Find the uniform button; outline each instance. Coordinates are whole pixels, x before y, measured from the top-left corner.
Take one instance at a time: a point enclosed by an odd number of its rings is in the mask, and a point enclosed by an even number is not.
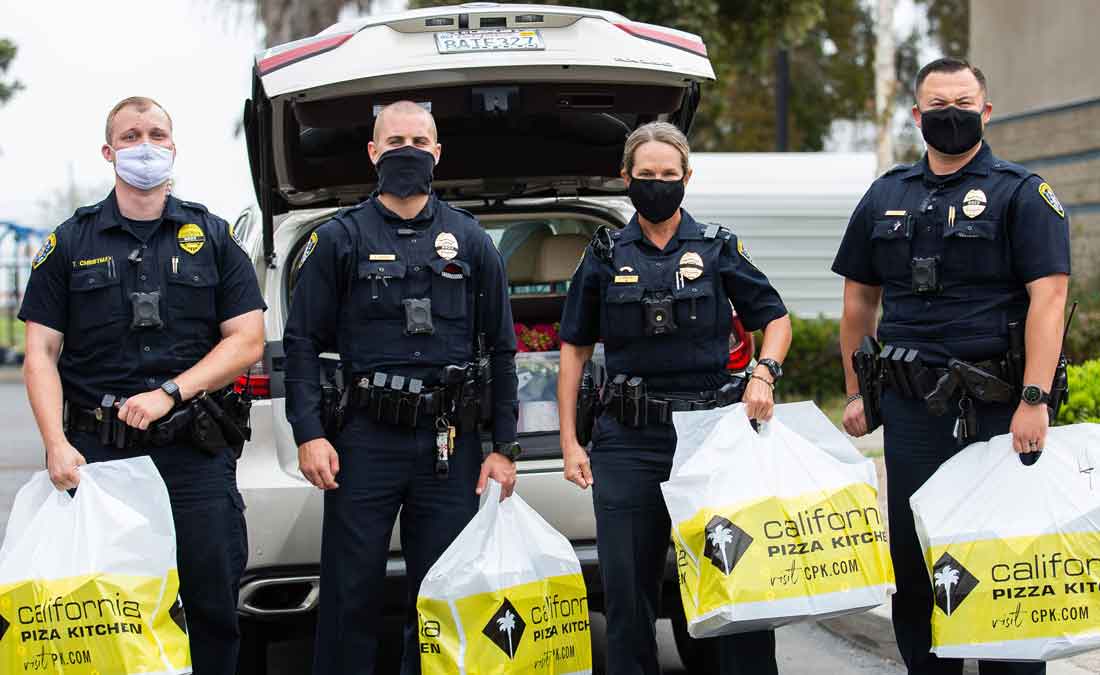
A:
[[[421,352],[420,351],[417,351],[413,353],[415,357],[419,357],[421,356]]]
[[[140,279],[143,281],[147,280],[147,275],[143,274],[141,276],[140,274]]]
[[[143,244],[140,248],[144,250],[148,248],[146,244]]]
[[[661,268],[663,265],[663,263],[659,262],[655,264],[657,268]]]
[[[95,281],[93,278],[89,278],[88,281],[88,285],[94,285]]]
[[[155,378],[147,378],[147,384],[150,386],[155,386],[156,382]]]
[[[691,290],[692,293],[696,293],[698,292],[698,288],[694,287],[692,287]]]
[[[419,265],[413,267],[413,271],[415,272],[419,272],[421,268]]]
[[[194,275],[193,274],[192,279],[194,282],[198,282],[200,281],[200,277],[198,275]]]
[[[144,352],[148,352],[150,351],[150,347],[148,346],[144,346],[143,349]]]

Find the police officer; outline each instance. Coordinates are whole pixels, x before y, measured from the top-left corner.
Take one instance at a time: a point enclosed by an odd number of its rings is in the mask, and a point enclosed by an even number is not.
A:
[[[966,62],[945,57],[925,65],[917,75],[913,116],[927,144],[926,156],[916,164],[895,167],[875,181],[854,212],[832,268],[845,279],[841,342],[843,355],[851,356],[865,335],[875,335],[879,299],[884,311],[876,333],[883,344],[917,351],[924,371],[918,369],[915,386],[898,382],[906,373],[891,373],[895,383],[881,394],[881,418],[884,429],[892,555],[898,591],[893,597],[893,621],[900,651],[912,675],[961,673],[963,661],[940,659],[930,653],[930,622],[935,603],[945,607],[944,599],[934,598],[909,505],[909,497],[964,443],[1011,432],[1017,453],[1041,451],[1048,426],[1048,399],[1059,358],[1070,262],[1068,221],[1050,185],[1023,167],[998,159],[981,137],[992,110],[982,72]],[[1014,395],[991,400],[967,389],[955,391],[938,410],[919,399],[939,400],[945,392],[936,386],[951,358],[961,360],[1011,385]],[[856,437],[868,431],[865,407],[874,410],[876,401],[863,401],[850,359],[843,359],[849,400],[844,416],[845,429]],[[1044,673],[1044,664],[982,662],[981,673]],[[1010,326],[1019,326],[1027,357],[1013,366]]]
[[[169,180],[176,151],[169,114],[152,99],[132,96],[117,104],[107,117],[103,157],[115,167],[115,188],[101,203],[81,208],[49,236],[36,256],[19,317],[26,322],[25,379],[30,402],[45,445],[50,478],[60,490],[78,486],[81,464],[150,454],[167,486],[175,523],[180,591],[186,615],[194,672],[199,675],[235,673],[239,639],[236,611],[238,584],[248,556],[242,502],[235,480],[236,458],[225,433],[196,425],[191,408],[207,397],[229,407],[221,390],[263,355],[263,303],[253,269],[244,251],[232,241],[227,223],[197,203],[181,201],[169,194]],[[193,433],[205,428],[201,450]]]
[[[637,214],[620,232],[598,232],[573,277],[561,322],[562,351],[558,395],[565,477],[582,488],[593,486],[598,548],[608,627],[608,675],[648,675],[660,673],[654,629],[670,537],[670,523],[659,485],[669,478],[676,442],[670,411],[719,406],[735,402],[740,396],[726,370],[732,321],[731,302],[746,330],[765,328],[760,360],[743,394],[750,418],[769,420],[773,409],[772,393],[791,339],[791,325],[783,301],[764,275],[750,260],[741,241],[725,228],[697,223],[680,205],[690,176],[688,139],[675,127],[666,123],[649,123],[635,130],[626,140],[622,173]],[[611,398],[594,426],[591,459],[578,441],[573,422],[583,366],[602,337]],[[712,671],[723,675],[776,673],[774,632],[764,631],[717,638],[720,666]],[[641,396],[639,405],[621,406],[617,398]]]
[[[303,476],[325,492],[320,603],[314,670],[319,675],[374,673],[383,604],[383,588],[392,527],[400,509],[402,549],[406,559],[408,594],[402,673],[420,673],[416,611],[419,585],[430,567],[476,513],[478,498],[490,477],[503,484],[503,497],[511,494],[515,480],[517,393],[514,358],[516,346],[503,261],[475,217],[438,199],[431,191],[433,171],[441,152],[433,116],[414,102],[397,102],[379,112],[368,151],[380,177],[376,194],[360,205],[341,212],[314,232],[306,245],[284,338],[287,361],[288,417],[293,428]],[[339,352],[347,390],[344,429],[324,425],[319,353]],[[484,399],[479,416],[492,418],[494,450],[483,460],[477,425],[470,422],[471,396]],[[476,377],[478,359],[490,361]],[[491,387],[491,392],[473,392],[474,387]]]

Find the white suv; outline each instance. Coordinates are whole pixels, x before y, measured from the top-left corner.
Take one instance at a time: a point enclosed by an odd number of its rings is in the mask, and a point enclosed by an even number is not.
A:
[[[619,172],[624,139],[639,124],[662,119],[688,131],[699,100],[701,83],[715,78],[703,44],[696,35],[632,21],[614,13],[561,7],[476,3],[343,22],[314,37],[270,49],[257,56],[252,97],[244,109],[247,144],[259,206],[243,213],[234,226],[234,236],[251,253],[268,307],[266,359],[241,381],[257,395],[252,414],[253,436],[239,465],[238,481],[246,502],[250,552],[239,604],[245,638],[241,672],[265,672],[266,640],[311,630],[318,597],[322,495],[299,474],[296,448],[285,414],[281,339],[300,257],[309,235],[338,209],[369,197],[377,180],[366,151],[376,112],[390,102],[407,98],[428,107],[436,118],[443,150],[433,186],[441,197],[476,213],[506,259],[515,322],[550,325],[560,319],[566,286],[592,233],[602,224],[621,228],[632,213]],[[602,608],[591,496],[562,479],[555,392],[559,357],[557,351],[517,353],[520,407],[519,430],[524,453],[519,462],[518,490],[553,526],[573,542],[589,585],[593,610]],[[385,592],[396,615],[402,611],[404,566],[395,527]],[[685,662],[694,660],[683,627],[674,566],[670,561],[667,607],[681,626],[678,636]],[[742,345],[735,355],[752,354]]]

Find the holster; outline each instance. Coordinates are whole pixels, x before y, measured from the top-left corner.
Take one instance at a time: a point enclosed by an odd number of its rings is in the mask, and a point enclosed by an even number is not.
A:
[[[332,383],[322,384],[321,395],[321,417],[322,427],[326,437],[330,440],[334,439],[343,429],[346,417],[346,390]]]
[[[882,350],[876,340],[870,336],[865,336],[862,340],[859,348],[853,353],[852,360],[853,368],[858,380],[859,390],[862,398],[868,434],[881,426],[881,405],[883,370],[882,362],[880,356]]]
[[[589,360],[584,367],[578,395],[575,422],[575,428],[577,439],[582,446],[586,446],[591,440],[594,423],[600,412],[599,389],[599,379],[596,366]]]

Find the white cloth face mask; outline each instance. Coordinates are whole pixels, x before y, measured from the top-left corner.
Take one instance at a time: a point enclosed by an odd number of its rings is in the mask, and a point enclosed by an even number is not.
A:
[[[172,149],[149,143],[143,144],[115,150],[115,171],[123,181],[140,190],[150,190],[161,185],[171,177],[174,160],[174,153]]]

